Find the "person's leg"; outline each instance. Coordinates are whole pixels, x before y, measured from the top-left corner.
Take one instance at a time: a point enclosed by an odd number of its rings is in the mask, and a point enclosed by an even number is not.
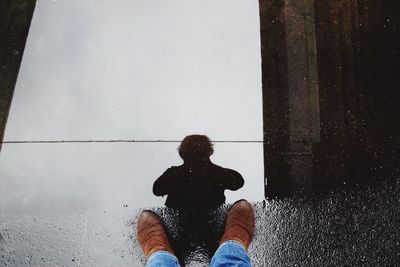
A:
[[[211,266],[214,267],[221,266],[225,266],[250,267],[251,265],[250,259],[247,252],[242,244],[234,240],[228,240],[221,244],[214,255],[211,261]]]
[[[245,200],[240,200],[234,204],[227,214],[225,230],[220,242],[220,245],[211,261],[211,267],[226,267],[230,266],[245,267],[251,266],[250,260],[247,251],[254,233],[255,221],[254,212],[250,203]]]
[[[150,256],[147,262],[147,267],[180,267],[177,257],[173,254],[167,251],[157,251]]]
[[[180,266],[169,241],[168,240],[166,233],[160,218],[157,214],[151,211],[143,211],[140,215],[137,226],[137,236],[145,256],[148,258],[147,266],[150,267],[162,266],[165,267],[176,267]]]

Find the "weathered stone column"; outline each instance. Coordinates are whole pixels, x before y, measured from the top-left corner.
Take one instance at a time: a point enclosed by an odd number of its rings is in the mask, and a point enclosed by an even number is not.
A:
[[[340,189],[344,187],[368,185],[388,181],[397,182],[400,171],[400,76],[398,72],[400,65],[400,21],[399,17],[400,7],[395,0],[380,1],[366,0],[322,1],[306,0],[296,1],[260,0],[263,86],[266,194],[266,198],[291,196],[296,194],[305,195],[312,192],[325,192]]]
[[[288,126],[289,130],[289,150],[286,151],[290,169],[290,176],[293,181],[292,185],[294,194],[308,194],[312,192],[313,158],[313,143],[319,142],[320,138],[319,133],[319,106],[318,83],[316,60],[315,35],[313,19],[313,0],[295,1],[297,0],[286,0],[284,9],[286,24],[286,32],[288,76],[288,116],[289,122]]]
[[[312,193],[313,154],[313,143],[320,142],[319,115],[318,77],[317,72],[315,34],[313,16],[313,0],[296,1],[292,0],[279,1],[271,0],[260,0],[262,55],[264,127],[264,142],[266,185],[266,198],[283,197],[299,194]]]

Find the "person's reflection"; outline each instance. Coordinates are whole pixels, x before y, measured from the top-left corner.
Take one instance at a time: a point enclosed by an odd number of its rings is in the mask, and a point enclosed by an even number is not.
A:
[[[244,181],[241,175],[237,172],[233,170],[221,167],[212,163],[210,157],[213,153],[213,146],[209,138],[204,135],[191,135],[184,138],[179,147],[179,154],[185,163],[181,166],[168,168],[154,183],[153,188],[153,193],[157,196],[162,196],[167,195],[167,199],[165,205],[170,208],[169,211],[175,217],[174,222],[174,226],[175,238],[172,238],[172,243],[182,266],[184,266],[184,260],[191,257],[190,255],[198,255],[199,251],[203,255],[209,259],[214,253],[218,246],[220,238],[223,232],[223,228],[219,219],[223,213],[225,200],[224,189],[237,190],[243,186]]]
[[[157,196],[161,196],[168,195],[165,205],[168,207],[187,210],[200,211],[212,210],[225,203],[224,189],[237,190],[244,185],[244,181],[240,173],[236,171],[218,166],[211,162],[210,157],[213,153],[213,145],[208,137],[204,135],[191,135],[185,137],[182,141],[179,148],[179,153],[185,164],[176,167],[174,166],[168,169],[154,182],[153,189],[153,193]]]

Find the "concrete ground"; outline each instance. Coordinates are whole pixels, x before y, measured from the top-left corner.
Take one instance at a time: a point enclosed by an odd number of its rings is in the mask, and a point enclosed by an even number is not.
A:
[[[253,266],[394,266],[400,263],[400,208],[400,184],[383,185],[378,189],[349,190],[312,200],[298,199],[253,203],[256,213],[256,234],[249,250]],[[26,214],[22,216],[13,215],[10,211],[1,211],[0,240],[0,266],[143,266],[145,261],[136,240],[135,227],[138,210],[131,210],[126,206],[118,210],[108,211],[95,210],[70,212],[66,211],[55,214]],[[199,252],[192,254],[186,266],[207,266],[199,246]],[[165,209],[154,209],[164,215],[170,228],[172,220]],[[215,222],[222,228],[223,215]]]

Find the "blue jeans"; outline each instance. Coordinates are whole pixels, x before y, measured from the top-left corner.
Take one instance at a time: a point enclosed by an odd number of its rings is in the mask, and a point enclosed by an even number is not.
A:
[[[250,260],[246,251],[243,246],[238,242],[233,240],[229,240],[221,244],[212,258],[210,266],[215,267],[251,267]],[[178,260],[176,256],[166,251],[157,251],[151,255],[147,263],[147,267],[180,267]]]

